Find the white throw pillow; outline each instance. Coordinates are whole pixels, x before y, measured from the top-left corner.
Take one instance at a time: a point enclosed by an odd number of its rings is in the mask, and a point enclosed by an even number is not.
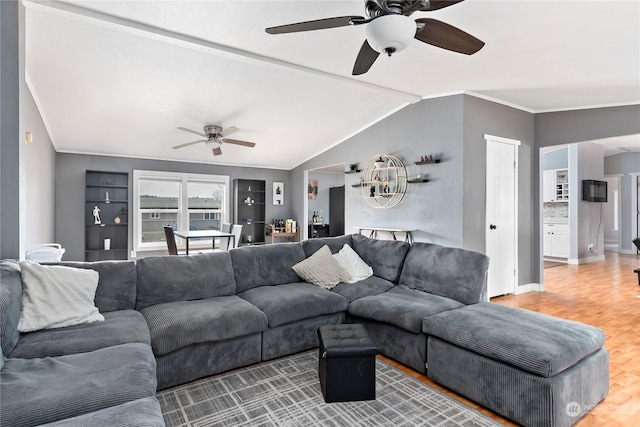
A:
[[[315,285],[329,290],[339,283],[348,281],[352,278],[347,271],[333,258],[329,247],[325,245],[308,258],[294,265],[292,268],[300,278]]]
[[[353,249],[346,243],[341,250],[333,256],[336,260],[344,269],[348,271],[351,276],[351,280],[346,283],[353,283],[367,278],[373,275],[373,271],[371,267],[365,263]]]
[[[49,329],[99,321],[104,321],[103,317],[93,303],[98,283],[99,276],[96,271],[62,266],[45,266],[29,261],[20,261],[23,287],[22,300],[22,308],[18,328],[18,332],[29,332],[44,329]]]

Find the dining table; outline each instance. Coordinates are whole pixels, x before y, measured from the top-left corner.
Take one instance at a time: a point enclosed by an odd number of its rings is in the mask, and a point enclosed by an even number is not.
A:
[[[186,255],[190,254],[189,253],[189,241],[192,239],[199,239],[210,238],[214,240],[218,238],[223,238],[227,237],[231,239],[230,244],[231,247],[235,247],[235,235],[229,232],[225,232],[218,230],[190,230],[180,231],[174,231],[174,235],[185,239],[186,245]]]

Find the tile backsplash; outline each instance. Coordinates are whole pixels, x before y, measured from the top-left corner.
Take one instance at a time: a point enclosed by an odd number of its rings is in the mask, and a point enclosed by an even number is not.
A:
[[[568,203],[564,202],[544,202],[543,205],[543,209],[544,219],[568,219]]]

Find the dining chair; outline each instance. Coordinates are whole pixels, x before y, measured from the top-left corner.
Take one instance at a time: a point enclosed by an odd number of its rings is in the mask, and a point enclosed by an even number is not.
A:
[[[234,236],[233,242],[234,246],[232,247],[237,248],[239,245],[243,225],[239,224],[234,224],[231,231]]]
[[[222,237],[219,239],[219,243],[217,249],[224,251],[228,250],[229,249],[230,239],[229,237]],[[221,231],[226,233],[230,233],[232,229],[232,224],[230,223],[223,223],[221,227]],[[216,249],[215,240],[217,239],[214,239],[213,245],[214,249]]]
[[[175,238],[174,231],[172,227],[168,225],[167,225],[165,226],[164,227],[164,231],[169,255],[178,255],[178,252],[176,243]]]

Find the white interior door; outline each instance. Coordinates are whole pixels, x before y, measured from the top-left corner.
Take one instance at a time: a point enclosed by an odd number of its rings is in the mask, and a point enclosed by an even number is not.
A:
[[[509,140],[502,138],[485,135],[487,141],[486,162],[486,253],[490,260],[488,283],[488,294],[490,298],[496,296],[515,292],[517,281],[517,152],[519,141]]]

